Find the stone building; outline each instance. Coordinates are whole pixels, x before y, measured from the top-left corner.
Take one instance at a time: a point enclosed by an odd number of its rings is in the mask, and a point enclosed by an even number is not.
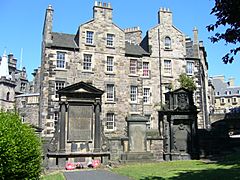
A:
[[[208,100],[207,95],[208,81],[206,53],[203,43],[198,41],[198,33],[196,27],[193,31],[194,36],[193,40],[186,36],[178,29],[173,25],[172,14],[169,9],[161,9],[158,13],[158,24],[154,27],[147,31],[146,35],[142,40],[142,33],[139,27],[129,28],[123,30],[114,23],[112,17],[112,7],[110,3],[95,2],[93,9],[93,18],[87,22],[80,25],[77,29],[76,34],[61,33],[53,31],[53,15],[54,11],[51,5],[47,7],[43,30],[42,50],[41,67],[34,72],[34,91],[40,93],[39,101],[40,105],[39,112],[39,127],[43,129],[43,136],[52,136],[54,131],[54,123],[58,121],[59,113],[59,98],[56,92],[62,88],[78,83],[82,81],[104,91],[102,98],[101,121],[106,136],[110,138],[123,137],[126,133],[126,117],[133,115],[140,115],[148,118],[147,124],[149,129],[157,130],[159,125],[157,112],[164,104],[165,99],[164,95],[170,88],[175,89],[179,87],[178,79],[180,74],[185,73],[193,78],[197,85],[197,89],[194,95],[194,99],[199,111],[199,120],[198,124],[199,128],[206,128],[208,125]]]
[[[27,79],[25,66],[21,70],[17,69],[17,59],[13,56],[12,52],[8,55],[7,56],[5,51],[2,57],[0,57],[0,105],[0,109],[11,111],[11,110],[15,110],[16,106],[15,101],[15,96],[21,94],[25,93],[27,92],[29,87],[29,83]]]
[[[225,113],[230,111],[231,109],[232,108],[239,107],[240,99],[240,86],[236,86],[234,83],[234,78],[230,78],[228,79],[230,80],[226,81],[224,76],[222,75],[218,75],[220,76],[215,76],[210,78],[210,80],[214,87],[215,97],[215,103],[213,111],[213,113],[218,114],[225,114]]]
[[[209,123],[208,118],[208,101],[207,97],[208,79],[208,64],[206,59],[207,55],[204,47],[202,41],[198,42],[198,31],[195,27],[193,31],[194,36],[193,40],[187,36],[173,25],[172,17],[172,13],[169,9],[161,8],[158,14],[158,25],[148,31],[145,37],[141,43],[141,45],[146,51],[150,53],[151,62],[154,62],[154,66],[158,67],[157,74],[154,74],[159,77],[158,91],[160,98],[159,102],[164,103],[164,95],[162,95],[168,91],[170,86],[172,90],[179,87],[178,79],[180,74],[185,73],[189,76],[193,78],[196,84],[197,88],[194,94],[194,101],[197,107],[199,112],[198,119],[198,128],[207,128]]]

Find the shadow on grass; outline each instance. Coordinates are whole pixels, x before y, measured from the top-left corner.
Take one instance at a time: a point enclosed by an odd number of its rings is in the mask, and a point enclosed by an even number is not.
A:
[[[217,169],[203,170],[191,171],[187,171],[179,173],[174,177],[166,178],[165,178],[158,176],[153,176],[141,178],[140,180],[161,180],[165,179],[174,180],[201,180],[205,179],[209,180],[222,179],[240,179],[240,168],[234,167],[230,169],[221,169],[223,168]]]
[[[220,179],[218,180],[225,179],[223,180],[232,179],[240,179],[240,152],[237,152],[230,155],[227,155],[211,159],[215,161],[208,161],[204,163],[209,164],[214,164],[219,165],[219,169],[218,167],[213,169],[212,168],[201,170],[189,170],[180,172],[176,172],[175,176],[174,177],[164,178],[160,176],[154,176],[144,177],[139,180],[161,180],[165,179],[172,180],[200,180],[204,179],[211,180]]]

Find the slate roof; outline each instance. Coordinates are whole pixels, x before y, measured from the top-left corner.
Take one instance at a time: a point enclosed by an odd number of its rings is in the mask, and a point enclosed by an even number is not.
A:
[[[69,34],[53,32],[52,35],[52,42],[51,46],[53,47],[68,48],[75,49],[79,48],[74,40],[75,36],[74,34]],[[125,51],[126,55],[141,57],[142,56],[149,56],[149,53],[147,52],[140,46],[126,41],[125,44]]]
[[[228,83],[223,81],[222,80],[213,78],[212,81],[212,83],[215,89],[216,94],[214,95],[217,97],[225,97],[240,96],[240,87],[238,86],[228,86]],[[231,94],[229,93],[231,90]],[[217,94],[218,92],[219,94],[219,95]]]
[[[149,53],[144,50],[141,46],[131,43],[127,41],[125,43],[125,54],[128,55],[138,56],[142,56],[146,55],[144,56],[149,56]]]
[[[55,47],[70,48],[75,49],[73,48],[77,49],[78,47],[74,39],[75,37],[75,35],[71,34],[59,33],[53,32],[52,35],[52,41],[53,41],[51,45],[51,46]]]

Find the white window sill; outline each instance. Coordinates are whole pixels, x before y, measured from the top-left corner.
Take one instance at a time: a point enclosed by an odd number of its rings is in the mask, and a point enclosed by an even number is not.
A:
[[[128,74],[128,76],[133,77],[139,77],[139,75],[135,74]]]

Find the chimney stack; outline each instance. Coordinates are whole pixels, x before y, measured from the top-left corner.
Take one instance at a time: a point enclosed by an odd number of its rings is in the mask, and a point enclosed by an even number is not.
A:
[[[112,10],[113,10],[110,3],[104,3],[96,1],[95,2],[93,9],[93,16],[94,20],[98,20],[107,21],[111,22],[112,20]]]
[[[193,33],[194,36],[193,41],[193,54],[195,58],[199,58],[199,48],[198,33],[198,29],[195,27],[194,26]]]
[[[158,13],[158,23],[161,24],[172,25],[172,13],[169,8],[160,8],[159,12]]]
[[[53,13],[54,11],[51,5],[50,4],[46,10],[45,18],[44,22],[43,33],[43,42],[44,40],[46,44],[51,43],[52,43],[52,31],[53,17]]]

